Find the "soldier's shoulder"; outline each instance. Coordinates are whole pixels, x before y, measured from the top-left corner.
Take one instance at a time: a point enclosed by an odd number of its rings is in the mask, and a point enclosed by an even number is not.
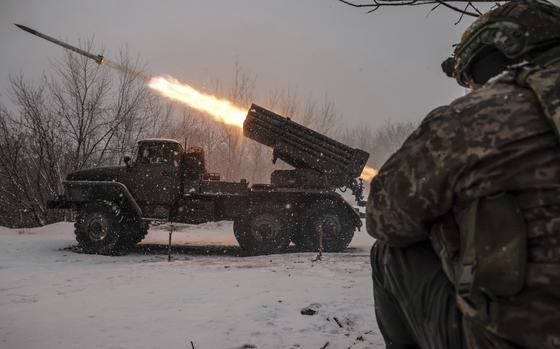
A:
[[[458,117],[471,115],[475,112],[493,105],[499,105],[503,107],[508,98],[515,95],[515,91],[522,92],[521,88],[515,84],[515,77],[512,72],[508,72],[499,75],[484,86],[476,90],[471,91],[462,96],[457,98],[447,105],[440,106],[434,109],[422,120],[422,124],[427,124],[431,122],[443,122],[446,120],[452,120]]]
[[[444,105],[435,108],[429,112],[427,116],[422,120],[420,126],[425,126],[431,123],[438,122],[444,122],[448,120],[451,121],[454,119],[456,113],[450,105]]]
[[[515,83],[515,74],[510,71],[503,73],[492,79],[481,88],[471,91],[465,95],[454,100],[450,105],[457,112],[471,111],[473,107],[477,108],[484,107],[493,101],[503,105],[503,102],[517,90],[521,92],[522,88]]]
[[[454,100],[449,106],[464,122],[470,122],[481,117],[485,118],[486,122],[493,118],[497,121],[506,121],[503,119],[519,112],[534,113],[538,112],[538,102],[533,93],[528,89],[521,86],[517,81],[517,73],[513,71],[507,71],[492,79],[482,87]]]

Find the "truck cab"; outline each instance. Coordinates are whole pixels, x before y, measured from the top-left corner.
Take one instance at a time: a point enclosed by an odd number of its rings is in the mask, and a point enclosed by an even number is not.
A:
[[[164,219],[169,216],[171,206],[177,199],[181,193],[182,181],[182,172],[186,171],[184,162],[185,154],[184,150],[181,144],[174,140],[160,139],[147,139],[139,142],[135,159],[133,163],[127,162],[126,170],[128,175],[123,179],[122,183],[126,185],[142,210],[144,216],[159,219]]]
[[[139,142],[134,159],[125,157],[125,166],[103,167],[82,170],[69,173],[63,182],[64,194],[48,203],[50,208],[61,208],[72,209],[77,212],[76,218],[75,231],[78,242],[88,251],[104,253],[119,249],[126,249],[141,241],[146,234],[149,222],[162,221],[196,224],[220,220],[233,220],[247,213],[249,188],[247,181],[233,182],[220,181],[220,175],[206,171],[204,150],[199,147],[189,147],[186,151],[178,141],[167,139],[144,139]]]

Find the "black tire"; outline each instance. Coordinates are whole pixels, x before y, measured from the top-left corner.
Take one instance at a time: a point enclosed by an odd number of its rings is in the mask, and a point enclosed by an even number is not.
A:
[[[117,243],[116,248],[120,250],[129,250],[137,244],[144,239],[148,232],[149,225],[147,222],[140,220],[142,219],[131,214],[128,215],[124,216],[122,223],[122,230]]]
[[[308,208],[302,218],[301,228],[294,236],[292,240],[297,247],[306,251],[319,251],[321,244],[321,230],[323,235],[323,251],[328,252],[339,252],[348,247],[354,235],[355,226],[347,209],[340,204],[330,200],[323,200]]]
[[[110,254],[116,251],[123,227],[123,225],[119,220],[120,210],[116,205],[108,201],[98,201],[84,204],[78,210],[75,223],[75,235],[79,245],[84,251],[89,253]]]
[[[290,237],[288,227],[288,222],[282,209],[267,205],[263,205],[252,209],[249,216],[234,221],[234,234],[243,252],[250,255],[280,253],[285,251],[289,245],[290,241]]]

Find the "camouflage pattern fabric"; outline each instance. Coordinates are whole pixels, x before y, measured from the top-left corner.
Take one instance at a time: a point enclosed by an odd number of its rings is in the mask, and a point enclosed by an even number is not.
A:
[[[403,248],[392,247],[377,240],[371,251],[372,274],[374,285],[375,312],[387,349],[408,349],[419,348],[442,349],[462,349],[464,346],[461,314],[455,301],[455,294],[453,286],[442,271],[441,263],[428,241],[426,241]]]
[[[367,230],[372,236],[391,246],[404,247],[429,239],[441,260],[444,271],[451,280],[456,280],[453,267],[460,249],[460,233],[454,217],[474,200],[501,193],[508,193],[514,197],[527,224],[528,241],[526,282],[521,292],[511,297],[505,297],[492,300],[499,308],[496,319],[489,323],[481,323],[466,300],[458,296],[458,303],[463,312],[466,340],[469,348],[560,348],[560,148],[558,139],[537,98],[530,89],[519,85],[516,72],[507,72],[469,94],[431,112],[397,152],[385,163],[372,183],[366,211]],[[556,62],[547,67],[552,72],[549,80],[559,82],[560,63]]]

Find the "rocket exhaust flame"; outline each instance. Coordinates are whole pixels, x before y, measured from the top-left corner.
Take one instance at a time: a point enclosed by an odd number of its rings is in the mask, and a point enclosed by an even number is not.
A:
[[[166,97],[179,102],[197,110],[204,112],[210,115],[217,121],[242,128],[247,114],[246,110],[236,106],[229,101],[224,99],[220,99],[214,96],[200,92],[189,85],[182,83],[175,79],[170,77],[154,77],[149,81],[148,86]]]
[[[377,175],[378,171],[377,169],[367,166],[366,166],[362,172],[362,173],[360,176],[360,178],[364,180],[364,181],[371,182],[376,175]]]

